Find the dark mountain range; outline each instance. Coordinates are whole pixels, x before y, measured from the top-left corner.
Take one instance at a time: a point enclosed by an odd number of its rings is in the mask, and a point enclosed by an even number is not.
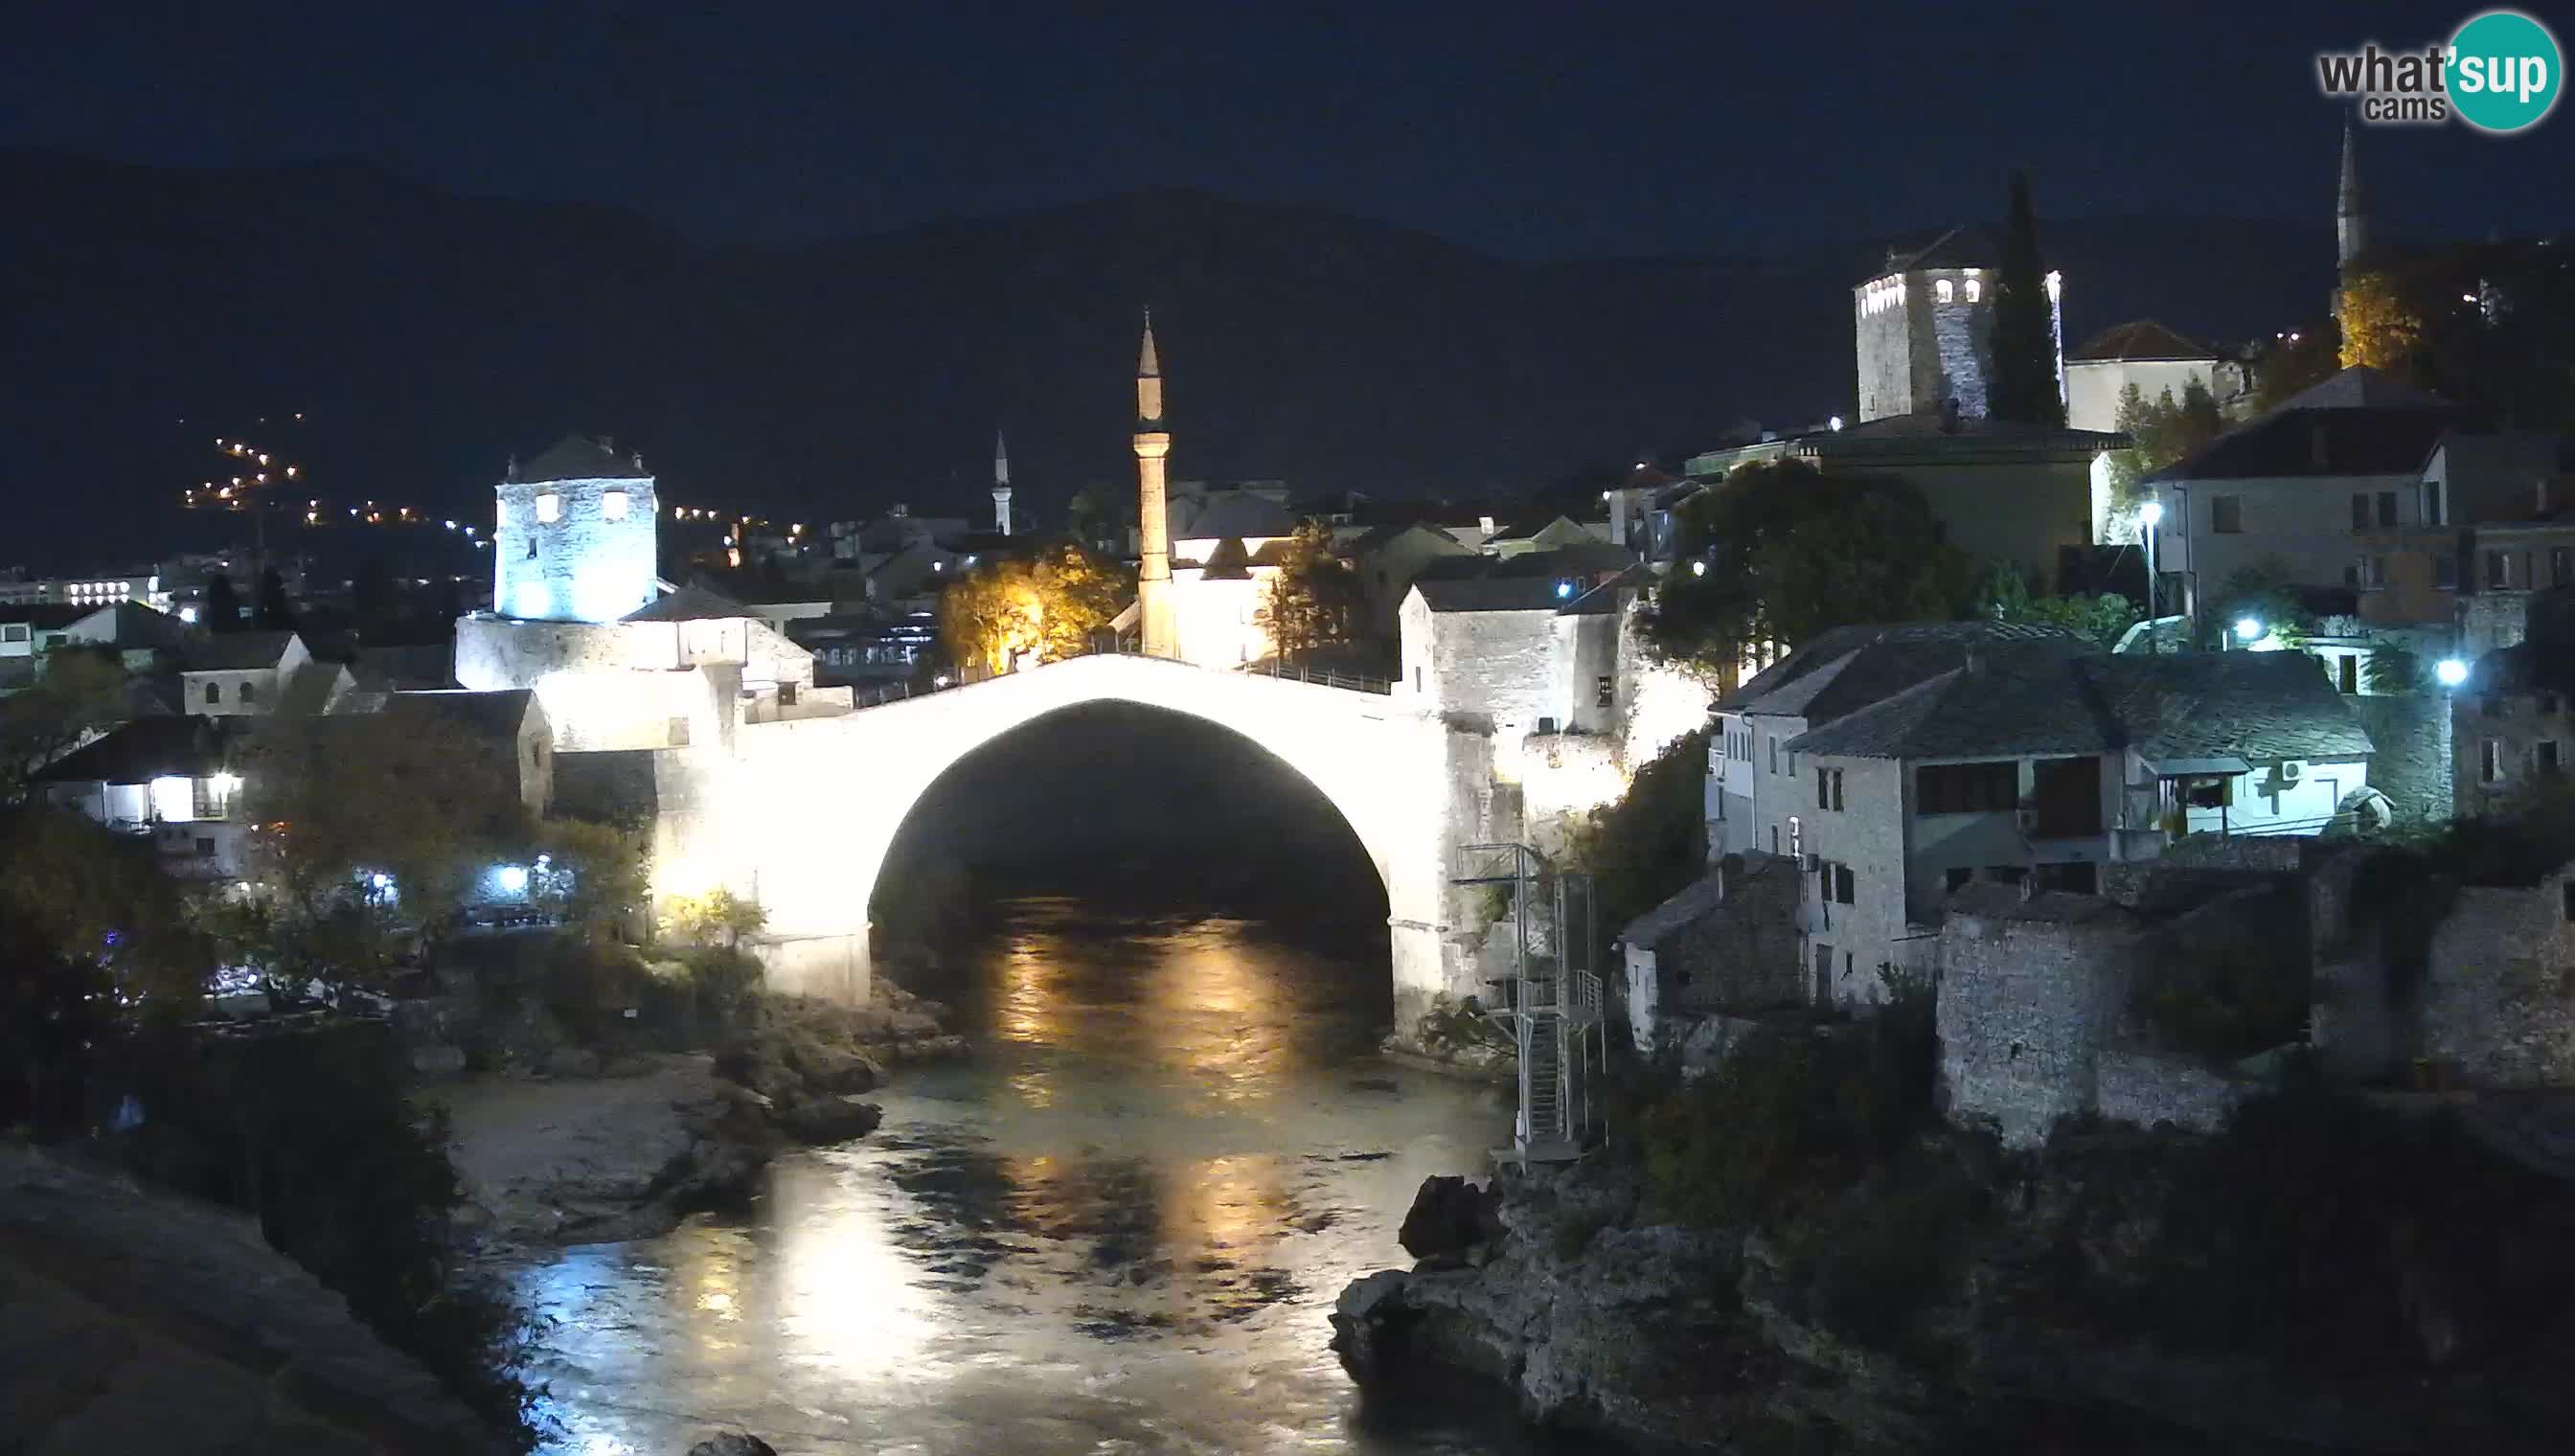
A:
[[[1127,479],[1132,364],[1139,308],[1154,306],[1169,381],[1177,477],[1284,477],[1299,490],[1402,494],[1519,492],[1588,465],[1702,448],[1745,419],[1797,425],[1851,407],[1850,288],[1875,252],[1866,240],[1837,242],[1786,259],[1650,258],[1548,263],[1509,262],[1376,222],[1182,191],[1152,191],[1017,216],[957,220],[795,251],[704,247],[609,209],[455,197],[352,164],[234,172],[161,170],[37,152],[0,153],[0,273],[8,292],[9,377],[0,380],[0,459],[18,542],[0,561],[66,569],[241,522],[177,517],[180,487],[216,473],[212,440],[302,410],[300,451],[316,493],[482,521],[503,462],[580,428],[642,449],[670,499],[828,521],[891,505],[979,515],[993,429],[1008,430],[1022,508],[1049,520],[1083,483]],[[2068,340],[2146,314],[2203,336],[2246,337],[2318,314],[2330,278],[2330,221],[2322,198],[2313,225],[2186,218],[2042,221],[2052,260],[2068,274]],[[2001,185],[1977,178],[1960,216],[2000,211]]]

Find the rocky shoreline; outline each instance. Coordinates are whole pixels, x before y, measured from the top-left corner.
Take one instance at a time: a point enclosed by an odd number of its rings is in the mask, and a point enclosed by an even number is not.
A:
[[[1403,1230],[1414,1265],[1366,1275],[1346,1287],[1331,1318],[1333,1349],[1360,1384],[1399,1381],[1425,1364],[1494,1381],[1534,1424],[1596,1432],[1644,1450],[1876,1453],[2062,1448],[2096,1452],[2514,1453],[2565,1450],[2575,1408],[2521,1332],[2507,1326],[2462,1333],[2476,1318],[2463,1291],[2407,1291],[2421,1340],[2379,1369],[2178,1347],[2138,1329],[2131,1309],[2070,1307],[2067,1251],[2112,1272],[2142,1246],[2133,1208],[2104,1222],[2085,1202],[2105,1171],[2098,1156],[2078,1167],[2024,1169],[1998,1224],[1915,1322],[1860,1338],[1797,1259],[1757,1233],[1656,1220],[1637,1167],[1605,1161],[1523,1173],[1504,1168],[1486,1188],[1451,1179],[1426,1183]],[[2351,1271],[2354,1279],[2421,1280],[2402,1267]],[[2126,1154],[2128,1176],[2151,1182],[2152,1154]]]
[[[491,1072],[438,1078],[424,1085],[419,1098],[443,1109],[465,1200],[456,1213],[458,1234],[474,1241],[527,1244],[616,1241],[665,1233],[690,1211],[738,1199],[754,1189],[769,1161],[789,1146],[834,1144],[865,1136],[880,1124],[881,1108],[863,1097],[883,1083],[890,1067],[964,1054],[966,1042],[946,1029],[947,1008],[882,981],[871,1004],[853,1008],[794,998],[767,997],[749,1023],[711,1052],[634,1052],[611,1057],[558,1051],[536,1072]]]

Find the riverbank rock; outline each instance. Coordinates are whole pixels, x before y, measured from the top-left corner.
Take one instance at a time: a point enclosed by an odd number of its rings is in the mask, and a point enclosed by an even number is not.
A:
[[[747,1433],[727,1432],[700,1442],[690,1448],[688,1456],[779,1456],[774,1448],[764,1441]]]
[[[745,1192],[784,1142],[765,1099],[716,1077],[710,1057],[654,1053],[643,1073],[615,1078],[539,1081],[496,1075],[472,1077],[429,1094],[448,1111],[453,1155],[468,1197],[482,1213],[489,1236],[508,1241],[566,1242],[642,1237],[668,1229],[689,1209]]]
[[[1398,1243],[1417,1260],[1460,1259],[1468,1250],[1504,1233],[1498,1215],[1498,1191],[1479,1187],[1458,1176],[1433,1176],[1424,1179],[1398,1231]]]
[[[783,1108],[780,1121],[789,1135],[807,1145],[827,1145],[853,1140],[874,1131],[882,1120],[882,1109],[876,1104],[859,1100],[856,1096],[825,1096],[809,1097]]]

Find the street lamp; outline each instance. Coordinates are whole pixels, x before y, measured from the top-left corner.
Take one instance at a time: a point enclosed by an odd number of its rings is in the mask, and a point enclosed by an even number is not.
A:
[[[2143,540],[2148,584],[2149,608],[2147,617],[2149,654],[2159,650],[2159,630],[2156,625],[2159,614],[2159,589],[2156,560],[2156,544],[2160,522],[2164,513],[2160,500],[2149,500],[2140,509],[2140,519],[2144,528]]]
[[[2257,641],[2263,636],[2264,626],[2259,620],[2249,616],[2238,619],[2234,625],[2235,636],[2240,642],[2249,645]]]
[[[2435,679],[2443,688],[2456,688],[2464,684],[2469,675],[2468,665],[2458,658],[2447,658],[2438,662],[2435,668]]]

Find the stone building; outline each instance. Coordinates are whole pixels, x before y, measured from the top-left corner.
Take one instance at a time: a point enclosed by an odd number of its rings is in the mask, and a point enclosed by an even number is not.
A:
[[[2216,351],[2154,320],[2135,320],[2102,331],[2066,355],[2064,370],[2067,424],[2073,428],[2101,432],[2117,432],[2119,406],[2126,389],[2134,387],[2145,404],[2157,404],[2167,392],[2177,404],[2193,384],[2206,391],[2222,406],[2241,390],[2242,372],[2224,366]]]
[[[2575,747],[2575,585],[2534,595],[2527,600],[2523,641],[2482,655],[2449,701],[2455,813],[2464,818],[2493,812],[2566,772],[2570,747]]]
[[[495,611],[514,619],[603,623],[616,621],[650,603],[655,597],[658,505],[652,479],[636,455],[619,456],[610,441],[572,435],[523,466],[514,463],[497,492],[497,521],[494,535]]]
[[[1624,927],[1618,937],[1633,1046],[1649,1051],[1677,1044],[1698,1021],[1714,1015],[1747,1015],[1802,1003],[1796,919],[1800,895],[1797,866],[1787,858],[1754,852],[1724,855],[1702,876]]]
[[[1992,368],[1993,294],[1999,250],[1980,233],[1958,226],[1920,245],[1888,247],[1882,267],[1851,291],[1856,343],[1859,422],[1939,411],[1952,403],[1963,417],[1984,418]],[[2051,311],[2051,336],[2062,390],[2061,275],[2052,272],[2045,277]]]
[[[2418,994],[2417,1054],[2440,1068],[2446,1080],[2495,1090],[2575,1086],[2575,861],[2544,874],[2534,886],[2462,886],[2453,909],[2433,930]]]

